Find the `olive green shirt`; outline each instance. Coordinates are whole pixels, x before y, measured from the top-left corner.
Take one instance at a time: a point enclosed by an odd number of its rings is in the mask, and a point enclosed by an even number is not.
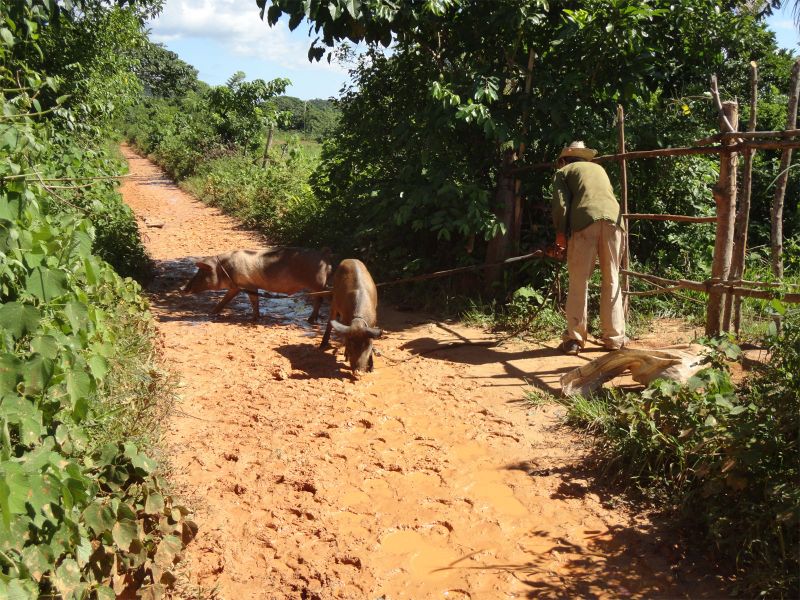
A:
[[[579,161],[567,165],[557,171],[554,177],[552,207],[553,221],[557,232],[566,233],[569,229],[569,234],[579,231],[597,221],[607,220],[621,226],[620,208],[607,174],[601,165],[586,161]]]

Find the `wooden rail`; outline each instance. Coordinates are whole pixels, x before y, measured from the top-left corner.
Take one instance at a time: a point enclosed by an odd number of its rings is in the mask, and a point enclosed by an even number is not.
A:
[[[598,156],[594,158],[592,162],[602,163],[612,161],[629,160],[694,155],[705,155],[738,152],[748,149],[767,149],[782,150],[800,148],[800,140],[768,140],[764,141],[752,140],[745,140],[738,143],[725,146],[721,145],[707,146],[692,146],[636,151],[629,151],[620,153]],[[517,174],[537,170],[554,169],[555,162],[541,162],[513,167],[507,171],[511,174]],[[734,139],[749,132],[733,132],[723,139]],[[766,132],[752,132],[756,133],[768,133]]]
[[[777,298],[783,302],[794,303],[800,303],[800,293],[782,293],[775,291],[753,289],[739,286],[727,281],[717,281],[710,279],[702,282],[683,279],[674,280],[629,270],[620,270],[620,273],[647,281],[666,288],[657,292],[670,292],[680,289],[686,289],[706,293],[714,291],[740,296],[769,300]]]
[[[621,215],[625,218],[631,220],[643,220],[666,221],[684,222],[705,223],[711,223],[716,222],[717,218],[716,216],[707,216],[699,217],[682,215],[660,214],[645,214],[630,213]]]

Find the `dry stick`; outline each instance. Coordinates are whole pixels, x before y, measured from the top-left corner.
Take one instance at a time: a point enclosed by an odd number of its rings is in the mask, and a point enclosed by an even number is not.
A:
[[[777,138],[800,137],[800,129],[790,129],[778,131],[755,131],[755,129],[750,130],[748,126],[748,132],[723,133],[718,135],[720,139],[728,139],[735,138],[743,140]],[[755,62],[751,62],[751,76],[755,77],[755,83],[757,83],[757,66]],[[754,82],[751,78],[751,94]]]
[[[723,132],[702,138],[694,142],[692,146],[702,146],[728,139],[747,140],[777,138],[800,137],[800,129],[790,129],[792,130],[770,131],[761,131],[733,132]],[[751,62],[751,65],[756,63]]]
[[[722,154],[742,151],[749,148],[756,149],[788,149],[800,147],[800,140],[772,140],[768,141],[746,140],[735,144],[704,147],[691,146],[640,151],[631,151],[621,154],[604,155],[594,158],[592,162],[599,162],[616,161],[622,158],[629,160],[648,158],[657,158],[690,155]]]
[[[75,185],[50,185],[49,187],[52,189],[83,189],[91,187],[96,183],[90,182],[90,183]],[[41,180],[44,181],[46,180]]]
[[[773,275],[779,280],[783,278],[783,230],[782,226],[784,201],[788,178],[788,170],[791,160],[792,150],[788,148],[782,152],[780,167],[780,175],[777,182],[771,213],[771,254]],[[795,63],[793,68],[790,86],[787,113],[786,129],[790,130],[796,127],[798,103],[798,95],[800,91],[800,58]],[[780,315],[775,315],[775,323],[779,330],[781,325]]]
[[[625,159],[619,159],[620,177],[620,187],[621,209],[624,214],[628,216],[628,193],[627,170],[627,164]],[[622,105],[617,105],[618,141],[619,153],[625,154],[625,117]],[[629,244],[629,228],[625,226],[623,234],[623,246],[621,262],[622,269],[628,269],[630,265]],[[627,295],[623,295],[623,307],[625,318],[627,319],[629,308],[629,299]],[[622,281],[622,288],[623,294],[629,291],[629,280],[627,276],[623,274]]]
[[[61,196],[50,187],[45,182],[37,172],[34,172],[38,178],[43,188],[50,194],[59,201],[68,206],[80,212],[87,214],[86,210],[75,205],[70,202]]]
[[[643,291],[627,291],[623,293],[629,296],[650,296],[663,294],[667,293],[671,293],[678,290],[685,289],[683,286],[679,285],[668,287],[660,287],[656,289],[647,290]]]
[[[630,291],[626,293],[630,296],[650,296],[665,293],[670,293],[683,299],[694,303],[704,305],[702,301],[687,295],[679,293],[678,290],[685,289],[684,287],[679,285],[668,287],[663,287],[651,281],[646,282],[658,288],[658,289],[643,291]]]
[[[717,209],[717,219],[715,243],[711,273],[713,278],[721,280],[727,279],[730,271],[733,243],[733,235],[736,201],[736,177],[737,157],[735,152],[725,152],[720,157],[720,167],[718,184],[713,187],[713,194]],[[720,333],[723,299],[723,290],[715,288],[708,292],[705,332],[707,336],[714,336]],[[738,104],[733,101],[722,102],[722,112],[720,116],[720,125],[734,131],[738,125]],[[715,77],[712,88],[716,87]],[[726,143],[733,145],[732,140]]]
[[[728,133],[737,131],[738,127],[736,123],[732,123],[733,119],[729,119],[728,115],[727,115],[720,97],[717,82],[717,78],[714,73],[711,77],[711,94],[720,115],[720,120],[724,130],[723,133],[728,132]]]
[[[782,150],[789,150],[800,147],[800,140],[781,140],[761,141],[753,140],[751,141],[744,141],[731,147],[735,151],[739,151],[750,148],[755,149]]]
[[[734,278],[720,283],[733,285],[757,288],[800,288],[800,284],[794,284],[781,281],[772,281],[768,282],[756,281],[752,281]]]
[[[752,172],[754,153],[754,149],[749,148],[744,150],[744,159],[742,189],[742,196],[738,206],[734,228],[734,247],[730,277],[734,279],[741,278],[744,272],[745,259],[746,255],[752,185]],[[726,300],[723,321],[723,329],[729,332],[732,318],[734,331],[738,334],[740,328],[742,300],[740,296],[733,297],[729,295]],[[750,61],[750,113],[748,123],[748,133],[754,133],[757,120],[757,94],[758,72],[756,62]]]

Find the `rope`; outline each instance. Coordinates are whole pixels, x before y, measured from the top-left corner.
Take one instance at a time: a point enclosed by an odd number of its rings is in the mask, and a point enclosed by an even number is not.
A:
[[[452,342],[445,345],[432,348],[415,353],[409,357],[401,359],[396,359],[386,356],[382,357],[395,365],[407,362],[426,355],[441,351],[449,350],[462,347],[476,347],[497,348],[510,339],[514,338],[524,331],[528,329],[531,324],[539,315],[548,303],[548,301],[553,293],[562,271],[564,263],[559,261],[548,291],[539,307],[530,314],[529,314],[524,323],[508,334],[496,340],[490,341],[472,341]],[[441,326],[441,324],[437,322],[437,325]]]
[[[481,270],[536,258],[552,258],[546,256],[543,250],[539,249],[531,253],[506,259],[502,261],[480,265],[473,265],[461,267],[425,274],[403,278],[387,282],[376,283],[376,287],[383,287],[433,279],[464,272]],[[317,292],[305,292],[289,296],[295,298],[304,297],[327,296],[332,295],[332,290],[326,290]],[[239,288],[248,293],[255,293],[262,297],[269,298],[278,298],[273,294],[256,290],[251,290],[244,288]]]

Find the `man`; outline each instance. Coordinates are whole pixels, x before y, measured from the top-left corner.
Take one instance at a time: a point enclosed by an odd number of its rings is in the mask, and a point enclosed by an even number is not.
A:
[[[597,152],[584,146],[584,142],[576,141],[563,149],[557,158],[553,187],[552,211],[556,234],[556,245],[562,252],[566,247],[569,285],[566,307],[567,326],[560,349],[567,354],[576,355],[585,345],[587,338],[587,301],[588,283],[598,256],[602,277],[600,305],[601,343],[608,350],[620,349],[626,341],[622,295],[618,274],[623,241],[620,208],[605,170],[600,165],[590,162]]]

